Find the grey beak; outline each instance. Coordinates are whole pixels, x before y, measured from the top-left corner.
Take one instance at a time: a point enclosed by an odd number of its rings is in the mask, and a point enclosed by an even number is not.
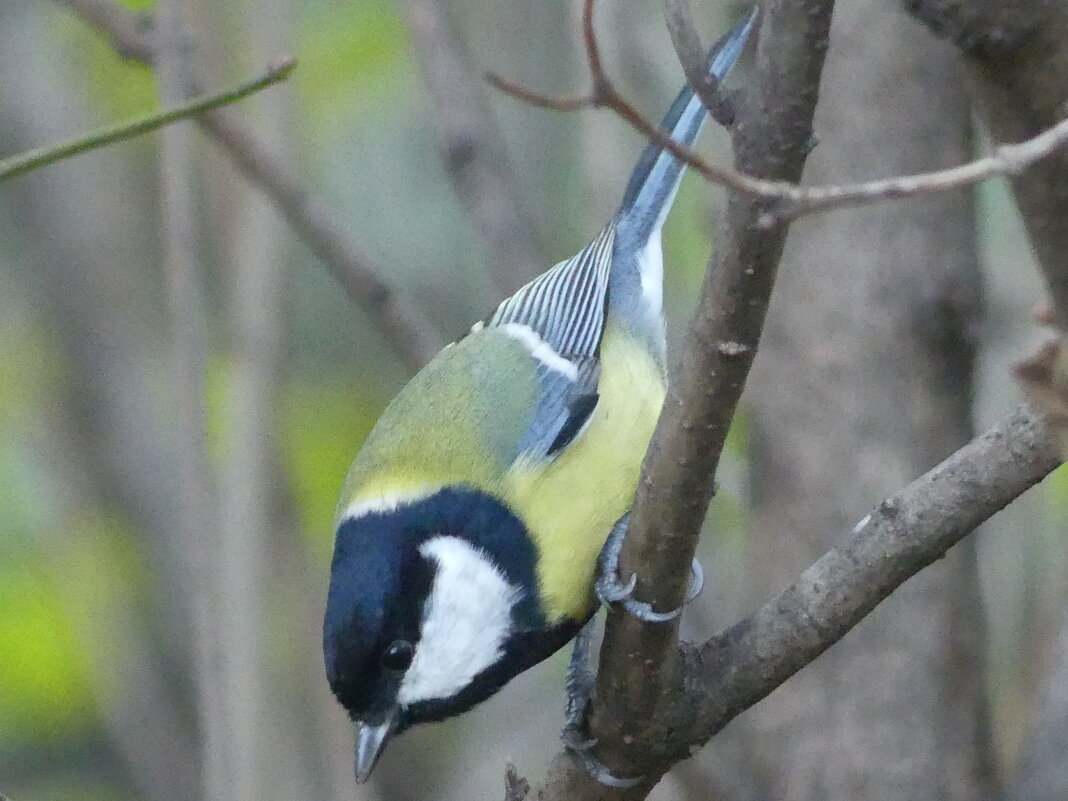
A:
[[[364,783],[369,777],[390,736],[396,727],[398,710],[394,708],[381,723],[371,724],[360,721],[356,721],[355,776],[357,783]]]

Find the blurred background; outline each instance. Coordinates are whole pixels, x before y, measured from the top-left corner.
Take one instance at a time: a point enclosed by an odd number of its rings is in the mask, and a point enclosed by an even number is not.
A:
[[[215,142],[196,131],[183,173],[193,195],[193,245],[204,304],[210,507],[196,511],[211,523],[207,537],[189,542],[176,470],[181,449],[163,247],[159,137],[150,135],[0,184],[0,791],[15,801],[173,800],[199,798],[201,749],[208,730],[222,783],[241,798],[498,798],[506,760],[535,779],[558,747],[564,658],[554,657],[468,716],[407,734],[389,748],[370,786],[354,788],[350,732],[321,675],[320,638],[337,490],[361,439],[413,369],[373,315],[350,300],[325,264]],[[510,280],[501,263],[547,267],[583,246],[613,211],[642,141],[608,112],[558,113],[534,109],[475,83],[522,235],[510,257],[485,232],[444,159],[438,125],[449,111],[426,85],[418,26],[428,8],[443,10],[470,71],[491,70],[545,92],[565,94],[587,86],[575,3],[552,0],[413,2],[402,0],[204,0],[185,4],[199,76],[208,90],[254,75],[281,54],[299,58],[294,77],[232,111],[336,218],[370,267],[415,303],[441,341],[453,340],[496,304]],[[1068,477],[1063,469],[979,533],[979,609],[987,625],[982,647],[962,669],[983,676],[996,767],[1011,773],[1025,740],[1068,597]],[[110,39],[59,0],[3,0],[0,11],[0,157],[157,108],[157,82],[148,67],[117,55]],[[979,349],[972,415],[981,430],[1018,401],[1007,367],[1039,338],[1029,313],[1043,292],[1006,188],[992,182],[967,199],[984,303],[975,331]],[[731,439],[702,547],[709,588],[685,619],[687,636],[709,635],[782,587],[781,580],[757,581],[766,550],[753,547],[751,433],[744,412]],[[603,2],[596,17],[611,73],[640,108],[657,119],[683,81],[656,2]],[[668,327],[676,339],[689,316],[715,235],[712,222],[724,195],[689,176],[665,232]],[[744,797],[719,780],[732,750],[716,741],[656,789],[656,799]],[[697,1],[698,22],[708,41],[727,26],[739,6]],[[709,129],[701,149],[721,163],[729,158],[724,133]],[[795,393],[766,369],[750,392]],[[883,109],[874,99],[849,111],[877,126]],[[841,512],[854,521],[882,496],[872,493]],[[857,179],[873,175],[863,162],[845,165]],[[893,21],[921,38],[925,32],[903,16]],[[152,3],[125,1],[126,10],[149,11]],[[786,578],[808,564],[799,559],[784,568]]]

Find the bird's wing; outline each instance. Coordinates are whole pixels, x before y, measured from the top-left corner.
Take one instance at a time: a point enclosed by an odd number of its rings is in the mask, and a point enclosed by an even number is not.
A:
[[[540,388],[538,402],[519,444],[518,456],[528,458],[552,458],[561,452],[579,436],[597,405],[597,388],[600,372],[599,348],[603,335],[615,228],[610,224],[581,252],[535,279],[502,303],[485,323],[486,328],[495,328],[521,342],[536,362]]]

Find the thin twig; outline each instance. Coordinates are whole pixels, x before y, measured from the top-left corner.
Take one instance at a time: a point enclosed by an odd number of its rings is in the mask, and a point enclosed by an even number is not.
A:
[[[592,88],[587,94],[558,98],[543,95],[492,73],[486,73],[486,79],[498,89],[532,105],[560,111],[572,111],[584,108],[609,108],[638,132],[691,166],[709,182],[762,201],[768,204],[756,222],[761,227],[770,229],[783,222],[841,207],[853,207],[963,188],[993,177],[1016,176],[1068,144],[1068,118],[1032,138],[1016,144],[998,146],[989,157],[946,169],[850,184],[804,187],[794,183],[763,179],[712,164],[697,154],[673,141],[668,134],[643,116],[619,93],[603,71],[592,25],[592,10],[596,0],[585,0],[583,18]]]
[[[694,25],[691,7],[689,0],[665,0],[665,21],[677,56],[690,87],[700,99],[716,121],[725,126],[729,126],[733,112],[715,77],[709,72],[706,55],[707,49],[702,43]]]
[[[343,287],[347,296],[374,317],[405,362],[414,369],[423,366],[444,344],[443,338],[422,309],[385,279],[385,271],[373,265],[370,259],[353,241],[338,217],[322,199],[308,192],[292,164],[279,156],[253,131],[228,110],[221,109],[194,118],[198,125],[221,145],[248,180],[260,188],[278,208],[296,235],[310,247]],[[87,22],[110,36],[118,54],[152,65],[157,54],[155,37],[144,18],[119,7],[111,0],[60,0]]]
[[[5,180],[86,152],[143,135],[168,125],[238,101],[288,78],[297,62],[287,58],[272,66],[261,76],[225,90],[138,118],[107,126],[60,145],[30,150],[0,161],[0,181]]]

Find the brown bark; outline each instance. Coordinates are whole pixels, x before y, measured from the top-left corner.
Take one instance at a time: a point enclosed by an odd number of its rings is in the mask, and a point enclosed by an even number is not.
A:
[[[752,405],[752,459],[755,512],[752,539],[755,584],[762,592],[779,586],[829,545],[826,535],[800,539],[797,532],[842,532],[871,503],[969,440],[972,342],[978,295],[971,194],[962,192],[869,210],[843,211],[799,224],[787,248],[781,280],[760,359]],[[994,788],[983,697],[983,623],[978,609],[974,546],[966,542],[940,564],[913,579],[848,638],[750,715],[749,740],[763,764],[751,796],[783,799],[973,799],[989,797]],[[971,147],[968,103],[953,52],[885,3],[863,2],[838,7],[817,122],[818,145],[805,178],[812,183],[842,183],[865,176],[903,174],[967,161]]]
[[[638,595],[668,609],[678,605],[685,596],[689,565],[713,488],[712,478],[760,336],[785,237],[785,226],[767,230],[759,225],[766,203],[734,195],[729,201],[722,237],[712,258],[682,353],[673,370],[673,383],[646,459],[621,563],[624,575],[640,568]],[[597,784],[566,756],[556,758],[537,797],[544,799],[644,798],[658,778],[678,757],[665,759],[660,745],[670,738],[657,711],[676,679],[677,622],[646,625],[632,616],[611,613],[607,623],[590,729],[599,742],[597,756],[620,776],[646,775],[646,782],[621,794]],[[735,125],[736,160],[740,169],[757,176],[797,181],[807,153],[833,4],[830,0],[808,0],[802,3],[768,3],[757,54],[757,76],[739,107]]]

